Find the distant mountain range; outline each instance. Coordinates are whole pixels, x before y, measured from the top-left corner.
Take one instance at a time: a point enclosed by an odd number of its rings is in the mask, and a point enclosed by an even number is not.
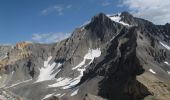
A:
[[[14,46],[0,46],[0,100],[170,100],[170,24],[160,25],[156,25],[144,19],[134,17],[127,12],[123,12],[116,15],[107,15],[100,13],[93,17],[89,23],[74,30],[74,31],[70,37],[57,43],[47,44],[24,42],[19,43]]]

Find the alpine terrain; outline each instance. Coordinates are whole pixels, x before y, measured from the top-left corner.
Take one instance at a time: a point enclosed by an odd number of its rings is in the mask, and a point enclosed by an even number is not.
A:
[[[0,100],[170,100],[170,24],[160,25],[156,25],[144,19],[134,17],[127,12],[123,12],[115,15],[108,15],[101,13],[94,16],[89,23],[80,27],[75,29],[71,36],[59,42],[50,44],[45,44],[26,42],[17,43],[15,46],[0,46]]]

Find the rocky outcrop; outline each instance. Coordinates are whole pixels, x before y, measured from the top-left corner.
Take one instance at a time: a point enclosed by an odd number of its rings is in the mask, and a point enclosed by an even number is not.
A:
[[[12,93],[11,92],[4,89],[0,89],[0,100],[25,100],[16,95]]]
[[[24,49],[31,44],[33,43],[30,42],[19,42],[21,43],[17,43],[15,46],[16,50],[17,49],[23,50]]]
[[[3,53],[3,57],[1,57],[0,62],[0,71],[1,73],[5,73],[5,71],[7,68],[8,67],[11,65],[15,64],[17,61],[27,58],[31,55],[31,51],[27,48],[33,43],[27,42],[20,42],[22,43],[18,43],[14,46],[2,46],[1,49]]]
[[[116,99],[117,100],[137,100],[141,99],[146,96],[151,94],[147,89],[146,87],[136,80],[136,76],[141,74],[145,71],[144,70],[138,59],[136,55],[137,40],[136,38],[137,32],[137,28],[133,28],[128,30],[122,30],[119,34],[111,43],[106,52],[106,56],[101,61],[96,63],[97,64],[92,65],[86,70],[82,79],[82,83],[90,78],[90,79],[99,76],[105,77],[99,83],[99,90],[98,95],[99,95],[110,100]]]
[[[43,44],[23,42],[17,44],[14,48],[8,49],[6,58],[2,60],[3,64],[1,68],[0,86],[13,93],[23,98],[30,100],[96,100],[139,100],[146,99],[144,100],[156,99],[165,100],[169,98],[170,68],[169,34],[170,29],[169,24],[163,25],[156,25],[146,20],[134,17],[127,12],[123,12],[123,13],[111,16],[107,16],[101,12],[92,18],[91,22],[75,30],[70,37],[57,43],[49,44]]]

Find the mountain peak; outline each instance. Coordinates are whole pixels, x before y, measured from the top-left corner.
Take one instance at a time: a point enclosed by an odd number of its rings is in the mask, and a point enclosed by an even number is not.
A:
[[[121,18],[120,22],[121,21],[125,22],[123,23],[128,23],[129,25],[136,26],[136,22],[134,18],[129,12],[125,11],[123,12],[122,12],[120,16]]]
[[[123,11],[120,16],[129,17],[133,17],[129,12],[125,11]]]
[[[98,24],[103,24],[101,23],[105,24],[108,23],[106,24],[110,23],[109,24],[113,22],[115,22],[125,26],[129,26],[127,27],[131,26],[135,26],[136,24],[134,18],[129,12],[125,11],[124,12],[112,15],[107,15],[101,12],[102,13],[99,13],[93,17],[90,23],[95,23],[95,25]]]
[[[103,22],[109,19],[107,17],[104,13],[100,13],[96,15],[92,18],[91,22],[97,22],[95,21]]]
[[[101,17],[105,16],[105,14],[101,12],[97,14],[93,17]]]
[[[50,44],[39,44],[27,42],[21,42],[10,48],[4,47],[0,47],[0,88],[0,97],[5,97],[3,100],[10,97],[11,98],[10,94],[15,95],[18,97],[22,97],[27,100],[49,100],[53,99],[78,100],[96,99],[109,100],[146,100],[154,98],[155,100],[169,100],[170,96],[170,56],[170,33],[170,24],[162,25],[155,25],[143,19],[134,17],[129,12],[124,12],[112,15],[107,15],[103,13],[100,13],[93,17],[89,23],[80,28],[75,29],[71,36],[61,42]],[[136,28],[135,25],[139,25]],[[25,94],[25,89],[27,90]],[[165,99],[160,98],[165,97]]]
[[[130,19],[134,17],[127,12],[122,12],[124,13],[120,13],[113,15],[107,15],[112,21],[116,22],[125,26],[129,26],[134,25],[132,24],[128,21],[127,22],[128,19],[132,20]]]
[[[100,13],[96,15],[91,19],[91,21],[86,27],[87,29],[97,27],[99,26],[104,27],[110,26],[112,23],[111,19],[109,19],[104,13]]]

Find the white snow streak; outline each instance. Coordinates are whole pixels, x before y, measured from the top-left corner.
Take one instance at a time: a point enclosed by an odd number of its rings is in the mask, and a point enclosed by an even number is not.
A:
[[[159,43],[166,48],[168,50],[170,50],[170,46],[167,45],[161,42]]]
[[[170,71],[167,71],[168,74],[170,74]]]
[[[49,57],[48,57],[47,61],[44,61],[44,67],[47,67],[49,63],[52,59],[52,56],[51,56]]]
[[[70,93],[72,94],[69,96],[73,96],[77,94],[79,89],[76,90],[72,92],[74,93]]]
[[[95,58],[99,57],[101,54],[100,48],[96,48],[98,49],[89,49],[87,54],[84,56],[84,60],[79,64],[78,65],[78,66],[72,68],[72,70],[78,69],[76,70],[80,72],[80,75],[72,80],[72,82],[67,86],[63,87],[63,89],[67,89],[72,87],[73,86],[74,86],[79,83],[83,75],[83,73],[86,69],[86,67],[92,63],[94,59]],[[88,60],[86,59],[91,60],[87,65],[85,65],[85,61]],[[84,66],[82,69],[83,64]]]
[[[57,94],[54,96],[58,96],[57,97],[61,95],[62,94]]]
[[[76,70],[81,73],[80,74],[80,75],[73,79],[71,78],[60,78],[56,80],[58,81],[54,84],[50,85],[47,86],[52,87],[62,87],[62,89],[68,89],[78,84],[80,81],[83,75],[83,73],[86,69],[86,67],[92,63],[94,59],[95,58],[99,57],[101,54],[101,52],[99,48],[95,49],[89,49],[88,52],[84,57],[83,61],[81,62],[76,66],[72,68],[72,70]],[[91,61],[89,63],[85,65],[85,63],[87,59]]]
[[[41,67],[40,69],[40,73],[36,82],[39,82],[53,79],[54,77],[55,79],[56,74],[61,70],[59,70],[55,73],[53,73],[54,69],[56,65],[56,64],[54,61],[52,64],[48,63],[52,60],[52,56],[48,57],[47,61],[44,61],[44,67]],[[58,68],[63,64],[60,63],[59,62],[57,68]]]
[[[60,81],[64,79],[60,77],[61,78],[59,78],[55,81]]]
[[[40,99],[43,100],[50,97],[54,95],[55,94],[50,94],[46,95],[44,98]]]
[[[120,15],[122,14],[120,14],[112,16],[108,15],[108,17],[113,21],[119,23],[125,26],[131,26],[129,24],[122,21],[121,22],[121,18]]]
[[[170,65],[167,61],[163,62],[168,65]]]
[[[150,69],[149,70],[150,72],[154,74],[156,74],[156,72],[154,70]]]
[[[170,66],[170,64],[166,61],[164,61],[164,63]],[[170,74],[170,71],[167,71],[168,74]]]
[[[95,49],[89,49],[87,54],[84,56],[84,60],[79,64],[75,67],[72,68],[72,70],[74,70],[80,67],[85,64],[86,59],[89,59],[93,60],[95,58],[99,57],[101,54],[101,52],[99,48]]]
[[[29,79],[29,80],[22,81],[15,84],[10,85],[12,86],[6,87],[8,88],[16,86],[23,83],[26,83],[32,80],[33,79]]]

